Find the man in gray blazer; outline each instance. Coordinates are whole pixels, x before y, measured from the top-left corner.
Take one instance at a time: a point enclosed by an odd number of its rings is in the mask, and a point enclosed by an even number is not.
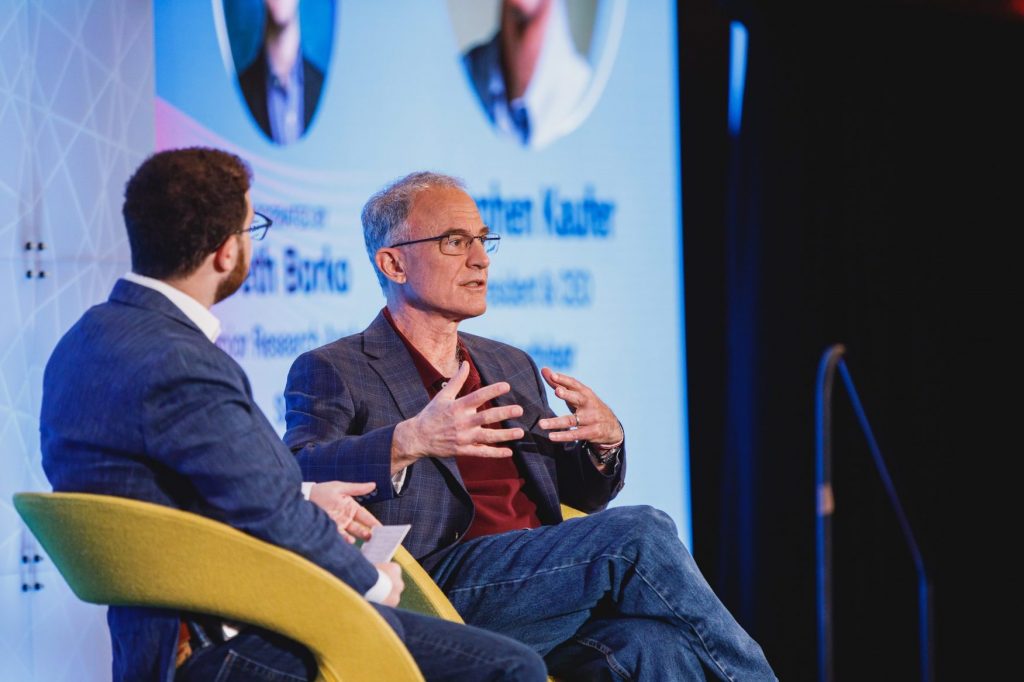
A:
[[[760,649],[718,600],[689,555],[667,514],[646,506],[603,509],[622,487],[626,467],[623,429],[610,408],[589,387],[572,377],[537,367],[525,352],[508,345],[457,331],[461,321],[485,312],[488,265],[499,239],[484,225],[474,202],[457,179],[434,173],[414,173],[387,186],[368,201],[362,215],[366,245],[388,304],[366,330],[301,355],[291,367],[285,392],[288,430],[285,437],[309,481],[336,479],[374,481],[377,490],[366,499],[369,510],[386,523],[412,523],[406,547],[422,562],[467,622],[513,636],[545,656],[550,671],[565,679],[720,679],[770,680],[775,678]],[[556,417],[547,404],[543,381],[569,406],[569,414]],[[585,517],[563,521],[560,502],[592,513]]]
[[[221,326],[209,307],[237,291],[247,275],[254,239],[263,238],[271,221],[254,213],[249,195],[250,169],[237,157],[218,150],[198,148],[160,152],[146,160],[127,183],[123,211],[132,253],[132,270],[116,283],[108,301],[89,309],[59,342],[46,366],[40,426],[44,469],[55,490],[118,495],[191,511],[218,520],[311,560],[366,596],[401,637],[428,680],[543,680],[544,663],[524,646],[495,634],[395,609],[403,585],[397,564],[371,565],[342,535],[366,537],[375,521],[348,496],[372,491],[372,484],[348,484],[324,479],[305,498],[300,469],[254,401],[242,367],[213,343]],[[112,606],[107,614],[113,643],[113,680],[312,680],[317,674],[315,661],[303,646],[260,628],[235,624],[229,627],[209,617],[166,610]]]

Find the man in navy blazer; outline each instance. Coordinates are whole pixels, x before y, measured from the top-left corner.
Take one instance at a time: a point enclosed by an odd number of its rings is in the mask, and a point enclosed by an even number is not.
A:
[[[239,84],[246,103],[256,123],[269,140],[281,145],[290,144],[305,135],[317,110],[324,81],[324,73],[305,57],[302,50],[301,29],[298,0],[264,0],[264,22],[262,48],[251,63],[239,75]]]
[[[349,533],[366,539],[376,521],[348,495],[372,493],[373,485],[323,481],[305,495],[300,469],[252,398],[249,382],[240,366],[214,344],[220,324],[208,308],[235,292],[246,278],[254,239],[262,238],[271,221],[252,212],[249,169],[238,157],[218,150],[195,148],[157,153],[145,161],[127,183],[123,211],[132,253],[132,270],[116,283],[108,301],[89,309],[57,345],[46,367],[40,426],[44,469],[55,490],[125,496],[194,512],[228,524],[313,561],[367,597],[402,638],[427,679],[544,679],[543,661],[522,645],[494,634],[394,609],[403,586],[397,564],[370,565],[346,538]],[[113,647],[114,680],[315,679],[317,666],[305,647],[259,628],[166,610],[113,606],[107,612]]]
[[[549,670],[563,679],[776,679],[762,652],[718,600],[683,545],[669,516],[647,506],[604,508],[623,486],[626,458],[623,429],[610,408],[588,386],[570,376],[537,367],[525,352],[508,345],[457,331],[461,321],[485,313],[488,265],[500,238],[490,233],[460,180],[425,171],[401,178],[371,197],[361,213],[366,244],[388,304],[366,330],[301,355],[290,369],[286,390],[287,445],[294,451],[307,480],[363,480],[377,483],[367,508],[385,523],[412,523],[406,546],[422,562],[467,622],[515,637],[546,657]],[[569,406],[569,414],[557,417],[548,406],[543,381]],[[591,513],[583,518],[562,520],[561,502]]]

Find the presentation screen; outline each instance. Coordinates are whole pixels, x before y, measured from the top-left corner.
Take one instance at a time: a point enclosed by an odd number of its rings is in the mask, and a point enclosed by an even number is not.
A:
[[[626,487],[613,504],[651,504],[669,513],[690,543],[682,278],[675,3],[667,0],[469,0],[388,2],[312,0],[154,2],[156,55],[156,144],[159,149],[201,145],[233,150],[252,166],[254,207],[274,220],[266,240],[255,242],[251,271],[241,291],[213,309],[224,325],[218,344],[245,368],[258,403],[281,434],[285,431],[284,384],[296,355],[367,327],[385,303],[363,241],[360,213],[366,199],[386,184],[413,171],[436,171],[462,178],[491,231],[502,238],[489,269],[487,312],[459,328],[521,347],[539,364],[582,380],[612,407],[624,426],[628,450]],[[557,415],[568,409],[549,389],[549,400]]]

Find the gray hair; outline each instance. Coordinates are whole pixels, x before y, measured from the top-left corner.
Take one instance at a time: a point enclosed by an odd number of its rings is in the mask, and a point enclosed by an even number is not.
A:
[[[361,215],[365,243],[367,252],[382,288],[386,292],[387,279],[376,265],[375,256],[378,250],[390,244],[408,237],[408,227],[406,221],[413,201],[418,194],[425,190],[439,187],[466,190],[462,180],[445,174],[426,171],[412,173],[391,183],[370,197],[364,206]]]

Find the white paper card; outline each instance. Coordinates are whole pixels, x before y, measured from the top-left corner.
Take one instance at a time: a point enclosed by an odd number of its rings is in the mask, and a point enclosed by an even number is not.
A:
[[[364,556],[370,563],[376,564],[389,562],[402,541],[412,526],[408,524],[388,525],[377,526],[372,529],[372,535],[370,539],[362,544],[360,549]]]

